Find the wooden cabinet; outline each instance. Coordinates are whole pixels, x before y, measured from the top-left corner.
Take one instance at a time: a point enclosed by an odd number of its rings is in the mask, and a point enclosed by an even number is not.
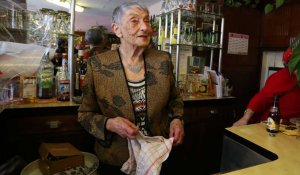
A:
[[[7,160],[13,156],[17,155],[23,158],[28,163],[38,158],[38,148],[42,142],[69,142],[82,151],[93,152],[93,147],[94,139],[90,134],[85,131],[77,121],[77,110],[78,106],[63,107],[22,108],[16,109],[5,109],[1,114],[0,123],[1,137],[0,164]]]
[[[213,99],[190,101],[185,101],[185,112],[184,116],[185,126],[185,134],[184,143],[177,147],[173,148],[171,155],[168,160],[168,174],[201,174],[205,175],[219,172],[222,149],[223,136],[224,128],[232,125],[235,115],[235,110],[236,98],[223,98],[219,99]]]
[[[197,174],[210,174],[214,173],[219,172],[221,156],[222,146],[222,142],[224,127],[230,126],[234,120],[235,108],[235,98],[223,98],[225,99],[203,100],[195,102],[190,101],[185,103],[185,124],[186,134],[184,144],[185,156],[186,168],[192,172],[197,172]]]
[[[291,38],[294,37],[300,33],[300,25],[298,21],[299,21],[300,15],[300,4],[298,1],[292,0],[291,1],[287,1],[283,6],[275,10],[269,14],[265,15],[262,16],[262,35],[261,46],[264,48],[271,48],[286,49],[289,45]]]

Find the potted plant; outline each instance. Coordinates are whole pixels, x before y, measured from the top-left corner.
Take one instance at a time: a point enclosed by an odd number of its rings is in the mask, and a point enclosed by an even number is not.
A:
[[[282,6],[285,2],[285,0],[225,0],[224,3],[225,6],[230,7],[239,7],[244,6],[248,7],[255,8],[260,5],[264,6],[264,11],[266,15],[275,9],[276,9]]]
[[[297,79],[298,86],[300,86],[300,33],[293,41],[290,45],[290,47],[284,53],[284,59],[289,59],[288,64],[289,71],[292,73],[295,72]]]

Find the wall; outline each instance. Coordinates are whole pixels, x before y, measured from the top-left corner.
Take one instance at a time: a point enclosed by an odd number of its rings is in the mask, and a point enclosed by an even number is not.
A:
[[[75,18],[75,31],[87,31],[91,26],[100,25],[106,26],[108,30],[111,31],[111,15],[107,16],[103,16],[86,14],[76,13]],[[148,7],[151,16],[152,15],[156,15],[160,13],[160,10],[162,2],[158,2]]]
[[[106,27],[107,27],[108,30],[111,31],[111,16],[103,16],[87,14],[82,14],[76,13],[75,18],[75,31],[86,31],[93,26],[98,25],[102,25]]]
[[[162,6],[162,1],[155,3],[152,5],[148,7],[150,14],[151,15],[156,15],[160,14],[161,4]]]
[[[262,54],[259,46],[260,44],[260,35],[261,17],[262,13],[256,9],[248,8],[224,8],[225,25],[224,26],[224,34],[222,66],[222,72],[226,78],[228,78],[232,81],[233,87],[233,93],[232,95],[238,98],[237,107],[237,116],[241,117],[249,101],[259,90],[261,70],[261,62]],[[248,55],[235,55],[227,53],[228,45],[228,34],[229,32],[249,35],[249,40]]]

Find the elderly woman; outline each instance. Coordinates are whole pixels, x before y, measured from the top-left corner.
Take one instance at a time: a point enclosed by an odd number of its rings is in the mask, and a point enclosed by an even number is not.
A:
[[[183,143],[184,131],[182,119],[183,115],[183,102],[175,86],[172,62],[169,54],[165,52],[155,50],[148,48],[152,31],[149,21],[149,12],[146,8],[137,3],[132,2],[122,4],[113,11],[113,18],[112,29],[121,42],[120,47],[116,50],[104,52],[90,59],[85,79],[83,90],[83,98],[82,103],[79,109],[78,119],[84,128],[96,138],[95,150],[100,162],[100,173],[105,174],[121,174],[120,169],[122,165],[129,157],[127,139],[134,139],[136,135],[140,132],[147,136],[162,136],[166,138],[174,137],[173,146]]]

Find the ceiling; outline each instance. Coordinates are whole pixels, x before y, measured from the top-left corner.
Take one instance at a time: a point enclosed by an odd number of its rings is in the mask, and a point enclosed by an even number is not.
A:
[[[76,4],[85,7],[85,11],[83,13],[95,15],[107,16],[111,16],[112,14],[113,9],[118,5],[126,1],[122,0],[76,0]],[[50,3],[45,0],[27,0],[27,8],[30,10],[37,10],[43,8],[49,8],[55,10],[63,10],[67,11],[67,9],[60,7]],[[162,0],[135,0],[148,7],[153,4],[158,2]]]

